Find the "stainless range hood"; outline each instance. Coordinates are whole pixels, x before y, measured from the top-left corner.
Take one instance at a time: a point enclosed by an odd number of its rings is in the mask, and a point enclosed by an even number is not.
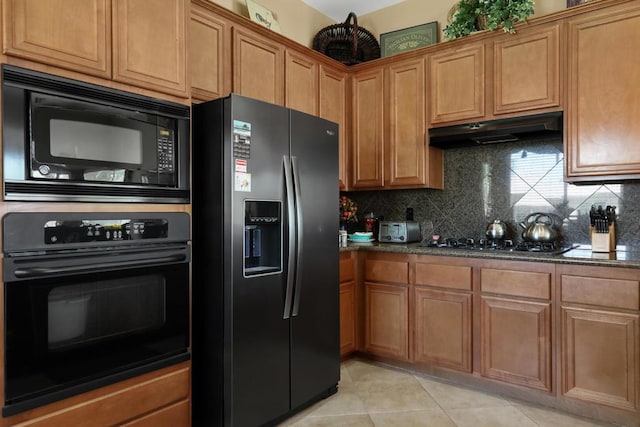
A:
[[[429,129],[430,145],[441,148],[452,148],[473,146],[506,142],[513,142],[543,134],[551,136],[562,135],[562,111],[541,114],[516,117],[437,128]]]

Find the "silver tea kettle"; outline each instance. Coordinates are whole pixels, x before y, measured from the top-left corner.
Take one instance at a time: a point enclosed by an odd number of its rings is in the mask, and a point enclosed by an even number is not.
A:
[[[534,242],[551,242],[557,240],[558,234],[555,228],[555,221],[550,215],[540,212],[536,212],[527,216],[524,221],[519,224],[524,230],[522,233],[522,237],[525,241]]]
[[[497,219],[488,224],[486,231],[486,238],[493,240],[501,240],[505,238],[507,230],[507,227],[505,223]]]

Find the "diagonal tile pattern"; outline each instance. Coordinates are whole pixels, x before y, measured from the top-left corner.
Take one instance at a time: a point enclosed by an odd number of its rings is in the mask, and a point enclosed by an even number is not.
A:
[[[553,410],[506,399],[479,391],[453,385],[386,365],[352,358],[341,365],[341,377],[338,393],[318,403],[280,424],[281,427],[421,427],[510,427],[514,426],[531,427],[556,427],[560,426],[583,427],[610,426],[605,424]]]

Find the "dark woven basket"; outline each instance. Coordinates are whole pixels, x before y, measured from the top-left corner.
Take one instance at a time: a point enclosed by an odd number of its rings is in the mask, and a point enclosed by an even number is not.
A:
[[[375,59],[380,58],[380,48],[379,44],[371,32],[358,26],[356,13],[350,12],[345,22],[328,26],[319,31],[314,38],[313,43],[313,49],[322,53],[329,57],[339,61],[347,65],[352,65]]]

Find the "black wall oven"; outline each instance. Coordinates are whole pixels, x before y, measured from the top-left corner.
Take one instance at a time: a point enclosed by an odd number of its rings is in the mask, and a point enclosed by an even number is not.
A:
[[[51,75],[4,64],[2,68],[2,124],[3,128],[4,200],[18,200],[174,203],[188,203],[190,199],[189,190],[189,124],[190,110],[188,106]]]
[[[182,213],[9,213],[3,219],[4,241],[3,275],[4,281],[4,391],[3,417],[189,359],[189,266],[190,260],[189,215]]]

